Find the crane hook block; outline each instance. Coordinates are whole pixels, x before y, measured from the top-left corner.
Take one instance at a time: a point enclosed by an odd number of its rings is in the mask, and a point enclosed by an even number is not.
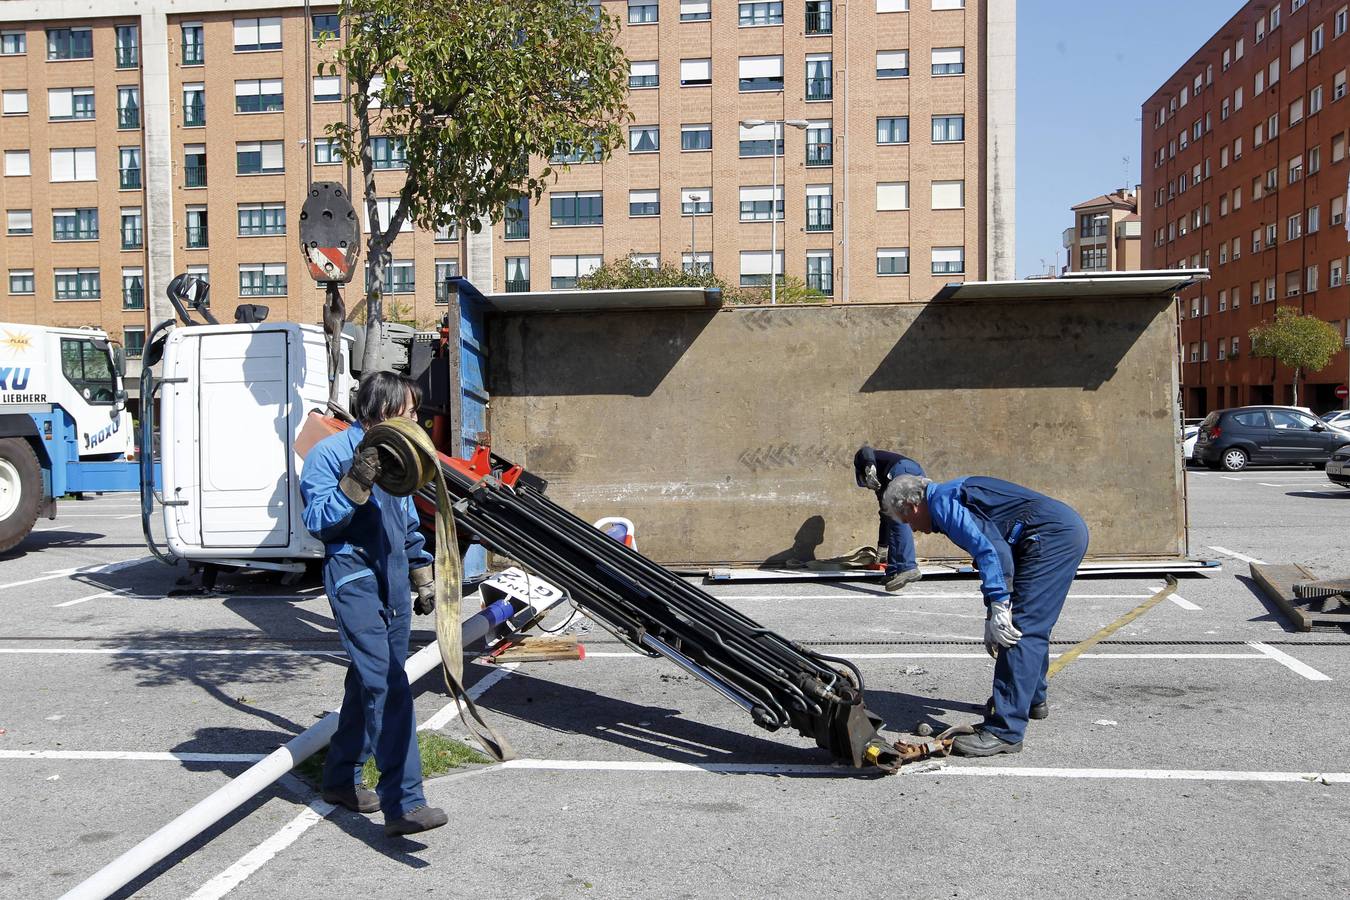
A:
[[[349,283],[353,277],[359,248],[360,234],[359,222],[347,192],[343,186],[334,182],[316,182],[311,184],[300,214],[300,238],[303,254],[312,277],[319,283]]]

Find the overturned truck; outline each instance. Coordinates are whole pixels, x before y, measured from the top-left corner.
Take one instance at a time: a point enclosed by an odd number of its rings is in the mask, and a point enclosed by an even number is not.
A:
[[[1005,478],[1065,500],[1081,511],[1093,531],[1088,562],[1115,568],[1187,567],[1186,503],[1180,444],[1176,292],[1206,273],[1172,271],[1049,280],[949,285],[929,303],[722,307],[715,292],[687,289],[484,295],[459,280],[459,341],[435,372],[442,404],[467,446],[487,433],[495,450],[550,482],[550,497],[585,518],[624,516],[638,524],[645,554],[668,566],[698,570],[719,566],[765,567],[834,556],[875,540],[875,513],[854,485],[850,457],[864,441],[911,455],[937,480],[977,473]],[[919,553],[935,559],[955,552],[947,542],[920,535]]]

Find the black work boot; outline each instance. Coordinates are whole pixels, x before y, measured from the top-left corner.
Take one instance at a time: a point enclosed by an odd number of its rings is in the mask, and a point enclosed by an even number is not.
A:
[[[1003,753],[1019,753],[1022,748],[1022,742],[1009,743],[977,727],[973,734],[960,734],[953,739],[952,751],[958,755],[976,757],[983,757]]]
[[[922,578],[921,571],[917,568],[902,571],[889,578],[885,584],[885,590],[888,592],[898,592],[908,585],[918,581]]]
[[[1029,718],[1035,720],[1042,720],[1048,718],[1049,710],[1048,701],[1043,701],[1030,707],[1029,714]],[[985,712],[987,717],[992,717],[994,714],[994,706],[993,699],[991,696],[987,701],[985,707]]]
[[[377,793],[363,786],[354,785],[349,788],[342,788],[322,791],[322,797],[324,801],[340,806],[352,811],[363,813],[371,813],[379,810],[380,805]]]
[[[402,817],[387,821],[385,825],[385,832],[387,836],[409,835],[426,831],[445,825],[448,820],[447,815],[440,809],[427,806],[421,806],[406,812]]]

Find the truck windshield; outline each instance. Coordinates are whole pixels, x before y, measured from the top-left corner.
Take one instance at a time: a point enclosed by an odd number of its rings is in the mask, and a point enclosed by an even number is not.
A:
[[[95,404],[112,404],[116,397],[116,386],[113,368],[109,350],[97,348],[92,340],[62,338],[61,343],[62,374],[87,402]]]

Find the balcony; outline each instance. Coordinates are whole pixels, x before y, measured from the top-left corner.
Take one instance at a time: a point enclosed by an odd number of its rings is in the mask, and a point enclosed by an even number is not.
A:
[[[143,230],[139,227],[124,227],[121,232],[121,250],[138,250],[143,249]]]
[[[811,142],[806,145],[806,163],[807,167],[818,166],[832,166],[832,142]]]
[[[144,289],[141,287],[124,287],[122,297],[122,306],[123,310],[132,311],[142,310],[145,308],[144,301]]]
[[[200,43],[185,43],[182,49],[183,61],[183,65],[189,66],[204,65],[204,45]]]
[[[207,226],[203,225],[189,225],[186,230],[187,234],[186,246],[190,249],[201,249],[208,247],[208,237]]]
[[[116,47],[116,68],[121,69],[129,69],[138,67],[139,61],[138,45],[133,44],[131,45]]]
[[[828,35],[832,33],[832,12],[827,8],[817,11],[812,11],[808,8],[806,15],[806,35],[810,36],[821,35]]]
[[[808,78],[806,81],[806,100],[811,101],[829,100],[832,99],[832,78]]]
[[[827,232],[832,231],[833,223],[833,210],[829,207],[823,208],[807,208],[806,232]]]
[[[189,165],[185,166],[185,187],[190,188],[202,188],[207,186],[207,170],[205,164],[199,165]]]
[[[69,227],[59,227],[54,230],[53,242],[86,241],[98,240],[99,230],[96,224],[81,227],[77,225]]]
[[[511,240],[518,239],[528,239],[530,235],[529,218],[521,218],[513,220],[508,218],[505,224],[505,239]]]
[[[511,280],[509,279],[505,281],[505,292],[509,293],[530,292],[530,281],[527,279],[519,279]]]
[[[142,188],[142,176],[140,167],[133,168],[123,168],[119,169],[119,188],[123,190],[137,190]]]
[[[117,127],[122,130],[137,129],[140,127],[140,116],[138,107],[126,107],[118,110],[117,123]]]
[[[814,290],[826,296],[831,296],[833,292],[833,277],[832,272],[827,271],[823,272],[808,272],[806,281],[808,289]]]
[[[201,127],[205,125],[205,108],[204,103],[193,103],[184,107],[184,127]]]

